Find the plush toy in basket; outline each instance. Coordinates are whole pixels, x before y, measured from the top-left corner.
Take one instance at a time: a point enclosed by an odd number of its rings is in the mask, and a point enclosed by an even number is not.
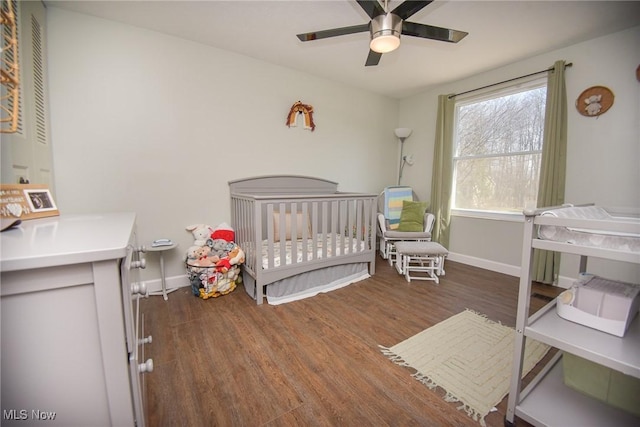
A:
[[[204,224],[197,224],[186,227],[186,231],[192,231],[194,238],[194,244],[187,250],[186,259],[186,270],[194,295],[204,299],[225,295],[233,291],[237,283],[241,281],[240,266],[244,261],[244,252],[234,241],[236,232],[224,222],[215,228]]]

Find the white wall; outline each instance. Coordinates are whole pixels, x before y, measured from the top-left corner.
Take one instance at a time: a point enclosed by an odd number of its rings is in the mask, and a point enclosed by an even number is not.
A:
[[[338,182],[340,190],[378,193],[397,178],[395,166],[389,166],[388,158],[397,158],[397,141],[392,133],[397,124],[398,101],[359,90],[225,51],[162,34],[51,7],[47,13],[51,123],[57,203],[62,213],[91,213],[117,211],[135,211],[138,215],[139,236],[142,243],[161,237],[168,237],[180,242],[180,248],[167,256],[167,277],[184,275],[183,256],[192,239],[185,226],[195,223],[217,224],[230,221],[228,180],[266,174],[296,174],[322,177]],[[314,106],[315,131],[285,127],[285,119],[292,104],[298,100]],[[146,258],[153,263],[142,278],[159,278],[156,258],[151,254]]]
[[[640,207],[640,82],[636,79],[635,71],[640,63],[640,26],[523,60],[467,79],[435,87],[401,101],[399,117],[400,125],[414,128],[414,133],[406,142],[405,152],[415,154],[416,166],[405,169],[403,182],[413,186],[420,196],[428,200],[431,186],[431,164],[435,131],[437,96],[441,94],[457,93],[548,68],[561,58],[574,65],[566,71],[567,94],[569,106],[566,201],[574,203],[592,202],[606,206]],[[522,249],[522,225],[518,223],[459,217],[453,217],[452,222],[450,247],[452,258],[512,274],[518,274]],[[607,113],[597,118],[588,118],[579,114],[573,104],[582,91],[594,85],[608,86],[615,95],[615,103]],[[640,268],[626,264],[593,261],[588,268],[597,273],[640,282]],[[577,256],[564,256],[560,275],[574,275],[577,270]]]
[[[264,174],[286,173],[318,176],[339,182],[341,190],[376,192],[396,180],[397,168],[398,144],[391,130],[400,125],[414,129],[405,143],[405,154],[414,154],[416,163],[404,168],[403,183],[413,186],[422,200],[429,200],[437,95],[460,92],[549,67],[558,58],[574,63],[567,71],[568,100],[571,106],[581,91],[593,85],[606,85],[617,95],[613,109],[597,119],[582,117],[570,106],[566,201],[591,201],[605,205],[640,207],[640,86],[633,73],[640,62],[639,27],[520,61],[467,79],[432,88],[400,102],[236,54],[162,34],[51,7],[47,17],[52,144],[54,155],[56,199],[62,213],[93,213],[107,211],[135,211],[138,215],[140,241],[147,242],[162,236],[177,240],[182,247],[169,255],[168,276],[183,275],[182,256],[191,239],[184,226],[202,221],[213,225],[229,220],[228,180]],[[455,217],[452,224],[451,250],[457,259],[517,275],[521,249],[521,224]],[[317,128],[314,133],[298,128],[289,129],[284,124],[290,105],[298,100],[314,105]],[[640,272],[623,264],[621,275],[639,280]],[[565,257],[562,272],[573,273],[575,261]],[[151,254],[151,266],[143,277],[159,277]]]

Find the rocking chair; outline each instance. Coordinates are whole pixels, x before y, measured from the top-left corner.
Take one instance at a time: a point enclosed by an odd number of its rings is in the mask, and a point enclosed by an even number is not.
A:
[[[401,186],[393,186],[385,188],[378,198],[378,225],[379,251],[382,258],[387,259],[390,265],[394,263],[396,254],[395,245],[396,242],[401,242],[431,241],[431,233],[435,220],[435,216],[431,213],[425,211],[422,220],[421,227],[415,231],[406,231],[399,222],[403,214],[403,206],[407,209],[411,202],[419,202],[417,196],[411,187]]]

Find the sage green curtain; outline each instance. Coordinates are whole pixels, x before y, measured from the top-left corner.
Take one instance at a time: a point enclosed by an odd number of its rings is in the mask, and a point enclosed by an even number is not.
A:
[[[436,128],[436,136],[434,148],[430,208],[436,219],[432,233],[432,240],[438,242],[447,248],[449,247],[450,229],[450,210],[453,174],[453,143],[455,102],[453,97],[441,94],[438,98],[438,108]]]
[[[548,74],[544,135],[537,203],[537,207],[546,207],[559,205],[564,203],[565,191],[566,163],[567,137],[567,103],[565,79],[565,61],[555,61],[554,67]],[[535,281],[550,284],[554,282],[558,277],[560,262],[560,254],[556,252],[545,251],[535,249],[534,254],[534,261],[532,269],[532,279]]]

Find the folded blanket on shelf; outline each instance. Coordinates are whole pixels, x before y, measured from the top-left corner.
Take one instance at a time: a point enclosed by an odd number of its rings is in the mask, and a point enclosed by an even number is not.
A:
[[[569,243],[578,245],[593,246],[624,251],[640,252],[640,219],[628,217],[615,217],[603,208],[598,206],[570,206],[562,208],[545,211],[540,216],[551,216],[559,218],[574,219],[597,220],[602,221],[603,229],[571,227],[570,226],[540,225],[538,229],[538,238],[543,239]],[[606,222],[615,220],[637,224],[638,233],[620,232],[606,229]]]

